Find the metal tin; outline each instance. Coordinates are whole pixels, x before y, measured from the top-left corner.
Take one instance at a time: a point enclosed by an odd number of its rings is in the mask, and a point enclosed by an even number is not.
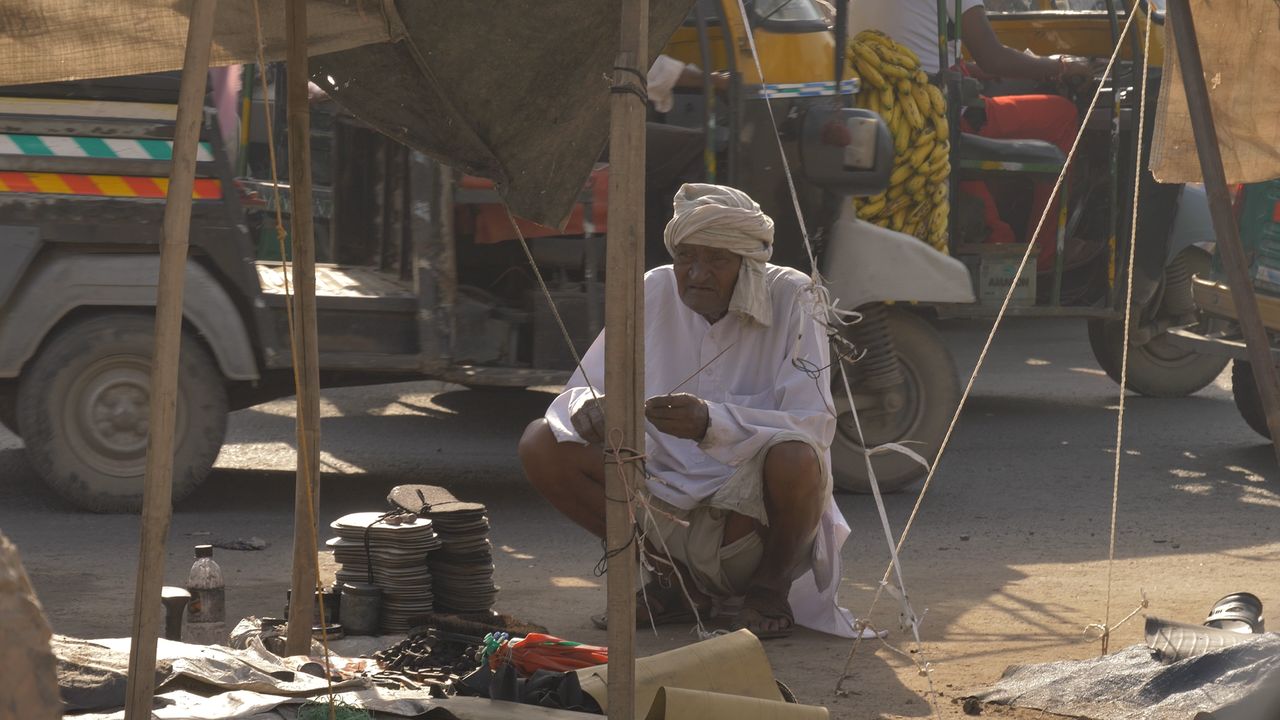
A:
[[[345,583],[341,586],[340,621],[347,635],[375,635],[379,632],[382,598],[382,589],[375,585],[367,583]]]

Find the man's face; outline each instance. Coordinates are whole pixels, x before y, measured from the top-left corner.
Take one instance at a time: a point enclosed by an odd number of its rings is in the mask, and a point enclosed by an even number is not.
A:
[[[742,257],[728,250],[689,243],[685,243],[678,246],[674,255],[674,270],[681,299],[690,309],[714,321],[726,313],[733,295],[742,261]]]

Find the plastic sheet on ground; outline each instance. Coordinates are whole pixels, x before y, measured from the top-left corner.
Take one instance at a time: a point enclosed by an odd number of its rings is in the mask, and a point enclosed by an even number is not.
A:
[[[1136,645],[1102,658],[1010,667],[992,688],[974,697],[979,702],[1042,710],[1059,715],[1105,720],[1153,720],[1171,718],[1206,720],[1273,720],[1280,717],[1280,634],[1267,633],[1235,646],[1216,650],[1173,663],[1163,663],[1147,645]]]

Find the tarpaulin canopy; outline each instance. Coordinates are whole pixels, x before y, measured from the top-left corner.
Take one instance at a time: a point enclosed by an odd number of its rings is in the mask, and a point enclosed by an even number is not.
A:
[[[308,33],[313,77],[353,114],[386,134],[469,173],[490,178],[516,214],[546,225],[558,225],[567,217],[608,137],[608,104],[620,24],[620,0],[592,3],[548,2],[544,0],[471,0],[461,3],[438,0],[308,0]],[[182,67],[190,0],[0,0],[0,84],[11,85],[150,73]],[[215,65],[256,62],[258,42],[254,0],[218,0],[212,58]],[[692,6],[692,0],[650,0],[650,54],[659,50]],[[268,61],[284,57],[284,0],[258,0]]]

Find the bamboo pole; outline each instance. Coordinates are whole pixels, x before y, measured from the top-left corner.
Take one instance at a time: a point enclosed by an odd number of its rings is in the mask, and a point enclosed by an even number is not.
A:
[[[606,443],[644,453],[645,442],[642,410],[645,397],[644,376],[644,306],[643,302],[645,117],[648,108],[641,94],[618,91],[622,88],[642,88],[648,67],[647,33],[649,22],[648,0],[627,0],[622,3],[619,52],[617,56],[611,105],[609,236],[607,244],[606,307],[606,425],[611,434]],[[617,462],[617,456],[606,454],[607,537],[608,685],[609,715],[616,720],[633,720],[635,687],[634,664],[636,548],[627,491],[645,482],[637,462]]]
[[[171,514],[179,356],[182,334],[183,294],[198,143],[201,129],[216,0],[192,0],[174,133],[173,157],[163,219],[156,307],[155,340],[150,378],[149,429],[141,521],[139,567],[135,589],[125,713],[126,720],[149,720],[154,697],[157,642],[161,617],[161,595]]]
[[[1280,387],[1267,333],[1261,318],[1244,251],[1232,208],[1199,48],[1189,0],[1169,0],[1168,7],[1194,136],[1216,237],[1242,332],[1278,463],[1280,463]]]
[[[291,655],[308,654],[312,637],[314,596],[318,574],[317,520],[319,512],[319,376],[315,286],[315,251],[313,229],[307,46],[307,17],[305,0],[288,0],[286,7],[287,61],[287,106],[290,179],[294,328],[295,336],[293,361],[297,367],[297,467],[295,487],[294,539],[290,613],[287,629],[286,651]]]

